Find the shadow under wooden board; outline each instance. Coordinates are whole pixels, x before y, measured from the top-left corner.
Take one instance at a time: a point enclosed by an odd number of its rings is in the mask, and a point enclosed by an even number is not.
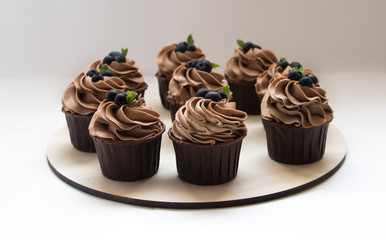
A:
[[[96,154],[80,152],[71,145],[67,127],[64,127],[57,131],[48,143],[47,152],[48,164],[56,175],[66,183],[86,193],[102,198],[124,203],[150,207],[192,209],[227,207],[257,203],[275,199],[294,194],[314,186],[330,177],[343,165],[347,149],[346,142],[343,135],[332,123],[329,128],[325,154],[320,161],[305,165],[289,165],[276,162],[269,158],[267,151],[265,132],[262,125],[260,117],[252,116],[246,122],[248,133],[242,144],[238,173],[233,181],[215,186],[200,186],[187,183],[179,179],[177,175],[173,145],[166,133],[163,134],[160,157],[160,166],[157,174],[150,178],[133,182],[122,182],[110,180],[104,177],[101,172]],[[162,120],[166,125],[168,130],[171,126],[170,117],[161,114]]]

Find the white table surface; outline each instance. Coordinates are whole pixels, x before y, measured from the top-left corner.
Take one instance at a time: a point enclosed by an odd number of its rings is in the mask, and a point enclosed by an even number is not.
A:
[[[384,153],[386,146],[385,136],[386,108],[386,73],[318,73],[319,78],[327,91],[331,106],[335,111],[334,123],[345,135],[348,145],[348,151],[345,163],[339,171],[325,182],[301,193],[265,203],[228,208],[203,210],[174,210],[140,207],[110,201],[92,196],[75,189],[57,178],[48,167],[45,154],[47,143],[53,133],[66,124],[60,101],[63,90],[72,79],[2,79],[0,93],[1,119],[0,117],[1,145],[0,189],[2,193],[0,200],[0,239],[104,239],[141,237],[145,238],[166,236],[171,239],[196,239],[205,235],[209,238],[249,239],[254,236],[264,239],[355,239],[385,239],[386,209],[386,194],[385,183],[386,159]],[[153,76],[148,76],[144,78],[150,87],[145,96],[158,98],[157,84]]]

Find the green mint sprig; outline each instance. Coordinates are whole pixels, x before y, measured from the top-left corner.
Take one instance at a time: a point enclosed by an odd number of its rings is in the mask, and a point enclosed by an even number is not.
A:
[[[227,101],[228,101],[230,97],[230,93],[231,93],[229,85],[227,85],[223,87],[219,90],[222,91],[227,95]]]
[[[193,45],[194,44],[194,40],[192,36],[192,34],[189,34],[188,38],[187,36],[187,43]]]
[[[287,59],[283,57],[279,59],[281,60],[279,61],[286,61]]]
[[[304,75],[304,68],[303,67],[297,68],[299,67],[294,67],[291,69],[299,70],[301,73],[303,77]]]
[[[221,66],[215,63],[211,62],[212,70],[219,67]]]
[[[245,43],[243,40],[239,39],[237,39],[237,44],[241,47],[239,48],[244,48],[242,47],[246,44]]]
[[[102,73],[106,70],[108,69],[108,65],[106,64],[104,64],[100,69],[100,73]]]
[[[137,97],[138,93],[137,93],[133,91],[127,91],[127,104],[131,107],[133,102],[136,97]]]
[[[125,56],[127,56],[128,50],[128,48],[121,48],[121,53]]]

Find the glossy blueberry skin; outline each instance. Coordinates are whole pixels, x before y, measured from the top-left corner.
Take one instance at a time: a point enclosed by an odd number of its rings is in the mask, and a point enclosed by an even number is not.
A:
[[[121,54],[117,56],[115,56],[115,60],[120,63],[122,63],[126,62],[126,58],[125,55]]]
[[[88,71],[86,75],[90,77],[94,76],[95,75],[99,74],[100,73],[96,70],[91,70],[89,71]]]
[[[262,47],[256,44],[252,45],[254,46],[254,48],[262,49],[260,48]]]
[[[115,60],[115,58],[111,56],[106,56],[105,58],[104,56],[103,62],[102,60],[103,64],[105,64],[110,65],[111,63],[111,62]]]
[[[291,61],[290,66],[291,68],[295,68],[296,67],[300,69],[302,66],[299,62],[294,62],[296,61],[292,62]]]
[[[296,69],[292,69],[289,73],[288,75],[288,79],[292,80],[297,81],[301,79],[303,77],[301,72],[300,71]]]
[[[115,89],[112,89],[108,91],[106,95],[106,100],[110,102],[110,101],[114,101],[114,100],[116,96],[116,95],[120,93],[119,91]]]
[[[309,77],[304,77],[302,78],[298,81],[300,85],[304,86],[311,87],[313,86],[313,82],[311,78]]]
[[[94,75],[90,78],[92,78],[92,82],[97,82],[104,79],[103,75],[99,73]]]
[[[181,52],[183,53],[187,50],[186,49],[183,45],[177,45],[174,50],[176,52]]]
[[[102,75],[104,76],[111,77],[115,75],[113,71],[109,69],[105,69],[107,70],[103,71]]]
[[[192,51],[192,52],[196,51],[196,49],[195,45],[191,44],[188,44],[186,48],[186,51]]]
[[[248,43],[245,43],[242,49],[244,53],[246,53],[252,48],[254,48],[254,44],[250,42],[246,42]]]
[[[290,64],[286,61],[279,61],[277,65],[278,67],[279,65],[282,69],[283,70]]]
[[[217,92],[212,91],[208,92],[205,96],[205,99],[210,99],[217,102],[221,100],[222,100],[222,98],[220,94]]]
[[[218,92],[222,98],[222,99],[226,99],[227,97],[226,93],[220,90]]]
[[[110,57],[111,55],[114,59],[116,55],[117,56],[122,55],[123,54],[117,51],[112,51],[114,52],[110,52],[109,55]]]
[[[196,63],[196,68],[199,70],[204,71],[209,73],[210,71],[211,73],[212,67],[211,63],[207,60],[201,60],[201,61]]]
[[[126,94],[122,93],[120,93],[116,95],[114,99],[114,101],[117,105],[121,106],[125,104],[127,104],[127,99]]]
[[[195,96],[198,97],[202,97],[204,98],[207,93],[211,91],[210,90],[206,88],[202,88],[197,91]]]
[[[194,68],[195,66],[195,65],[194,61],[188,61],[187,63],[186,61],[185,67],[188,68]]]
[[[312,74],[308,74],[307,77],[310,77],[312,80],[313,84],[317,84],[318,82],[318,80],[316,76]]]

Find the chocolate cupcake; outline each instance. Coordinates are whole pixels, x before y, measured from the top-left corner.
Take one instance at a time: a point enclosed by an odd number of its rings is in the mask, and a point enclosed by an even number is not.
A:
[[[234,56],[228,60],[225,70],[225,77],[228,81],[233,93],[233,98],[236,103],[237,109],[245,111],[248,114],[255,115],[260,113],[260,102],[255,90],[256,79],[273,64],[277,62],[277,58],[273,52],[267,49],[263,49],[259,46],[250,42],[245,43],[241,40],[238,40],[239,48],[236,48],[234,52]]]
[[[277,78],[269,85],[268,90],[262,101],[261,108],[261,115],[264,127],[266,131],[268,151],[270,157],[274,160],[282,163],[293,164],[305,164],[314,162],[319,160],[323,157],[325,149],[328,126],[333,118],[333,111],[329,105],[325,90],[315,85],[316,82],[309,76],[303,76],[302,72],[296,69],[289,71],[288,77],[283,75]]]
[[[106,75],[112,75],[108,72],[103,71],[101,74],[93,69],[86,74],[82,72],[68,85],[63,94],[62,99],[62,110],[65,114],[67,123],[69,130],[71,142],[76,149],[86,152],[95,152],[94,143],[89,135],[88,128],[91,118],[97,109],[100,103],[105,97],[107,93],[110,89],[116,89],[123,92],[125,87],[125,82],[121,79],[116,77],[108,76]]]
[[[225,80],[224,76],[211,70],[219,65],[211,63],[207,60],[195,60],[188,62],[184,65],[179,66],[174,72],[169,84],[169,89],[167,98],[170,108],[172,121],[174,118],[175,114],[180,107],[184,105],[185,102],[195,95],[198,90],[202,88],[206,88],[213,91],[217,91],[224,87],[224,86],[228,86],[228,82]]]
[[[158,66],[158,70],[155,76],[157,77],[159,85],[159,92],[162,104],[165,108],[169,109],[169,104],[166,99],[168,92],[169,82],[175,69],[179,66],[189,61],[192,61],[196,59],[202,60],[205,59],[205,54],[202,53],[202,50],[194,45],[194,41],[191,34],[189,35],[186,42],[175,43],[164,47],[160,51],[157,56],[156,61]]]
[[[145,105],[145,100],[138,97],[137,93],[133,92],[128,92],[124,94],[111,91],[103,102],[99,105],[98,109],[92,118],[89,127],[89,131],[94,141],[98,158],[102,173],[106,177],[113,180],[124,181],[133,181],[151,177],[158,171],[159,163],[161,139],[163,133],[165,129],[165,125],[160,121],[158,113]]]
[[[264,96],[267,91],[268,87],[269,84],[275,79],[283,75],[288,76],[288,73],[294,68],[295,68],[299,69],[303,67],[299,62],[293,62],[289,63],[286,59],[287,58],[281,58],[279,62],[271,65],[268,69],[258,76],[255,86],[256,92],[260,102]],[[309,75],[311,74],[317,79],[316,75],[313,73],[311,69],[304,69],[304,73],[305,75]],[[319,86],[319,82],[314,85]]]
[[[99,71],[103,65],[107,64],[109,71],[113,72],[115,76],[121,78],[125,83],[125,90],[129,90],[134,91],[143,96],[148,86],[144,80],[143,75],[138,71],[139,67],[135,65],[135,61],[130,59],[126,57],[127,53],[127,48],[120,51],[122,52],[114,52],[116,51],[111,52],[101,60],[97,60],[88,67],[88,71],[96,69],[95,70]]]
[[[177,171],[180,178],[185,181],[193,184],[202,185],[215,185],[224,183],[230,181],[235,178],[237,174],[239,158],[242,142],[247,133],[247,129],[244,123],[247,117],[247,113],[235,109],[235,103],[227,103],[225,99],[217,101],[218,97],[218,93],[214,92],[210,92],[209,99],[198,97],[194,97],[190,99],[177,111],[175,120],[168,134],[173,143],[176,155]]]

